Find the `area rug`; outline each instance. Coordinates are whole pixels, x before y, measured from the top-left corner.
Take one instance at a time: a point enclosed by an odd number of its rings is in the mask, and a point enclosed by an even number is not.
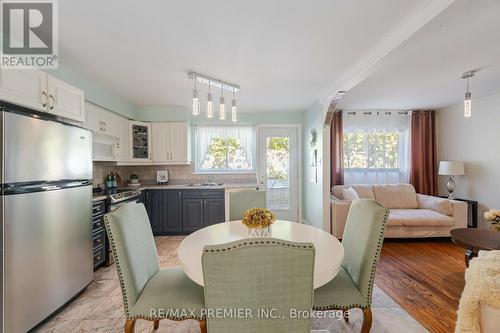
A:
[[[88,332],[101,333],[122,333],[125,320],[123,312],[122,297],[116,269],[114,265],[101,268],[95,272],[95,278],[91,285],[76,299],[38,328],[34,332],[55,333],[84,333]],[[372,333],[428,332],[420,324],[386,294],[375,285],[372,308],[373,318]],[[360,332],[363,313],[359,310],[351,310],[350,323],[345,323],[343,319],[324,318],[312,320],[311,329],[320,332]],[[198,321],[190,320],[180,322],[161,320],[159,329],[154,332],[152,322],[138,320],[135,332],[140,333],[152,332],[163,333],[199,333]],[[162,268],[181,266],[177,256],[177,247],[184,237],[180,236],[155,237]]]

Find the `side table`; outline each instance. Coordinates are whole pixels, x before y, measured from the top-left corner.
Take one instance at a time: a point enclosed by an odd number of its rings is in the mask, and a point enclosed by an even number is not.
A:
[[[467,268],[469,264],[469,260],[476,256],[480,250],[500,250],[500,232],[495,231],[487,229],[465,228],[459,228],[457,229],[453,229],[450,233],[451,237],[454,242],[462,244],[466,246],[465,257],[465,261]]]

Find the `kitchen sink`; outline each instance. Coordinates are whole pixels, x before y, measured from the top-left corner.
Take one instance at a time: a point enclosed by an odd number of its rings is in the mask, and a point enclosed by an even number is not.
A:
[[[187,186],[192,187],[211,187],[220,186],[224,184],[222,183],[190,183],[192,184],[187,184]]]

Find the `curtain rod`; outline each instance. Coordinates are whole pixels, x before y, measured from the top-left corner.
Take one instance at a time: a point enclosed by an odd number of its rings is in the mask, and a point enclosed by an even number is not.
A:
[[[392,115],[393,113],[399,115],[407,115],[412,111],[344,111],[349,115],[355,115],[359,113],[359,114],[368,115]]]

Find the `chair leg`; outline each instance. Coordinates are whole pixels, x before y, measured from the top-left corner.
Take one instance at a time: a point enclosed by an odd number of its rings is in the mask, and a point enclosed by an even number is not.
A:
[[[199,320],[199,324],[200,330],[201,333],[207,333],[207,330],[206,319],[201,319],[203,320]]]
[[[136,320],[134,319],[127,319],[125,325],[124,329],[125,333],[134,333],[135,324]]]
[[[159,322],[161,321],[158,320],[154,320],[154,328],[155,330],[159,328]]]
[[[368,309],[363,309],[363,321],[361,331],[361,333],[369,333],[372,325],[372,313],[370,308],[366,308]]]

